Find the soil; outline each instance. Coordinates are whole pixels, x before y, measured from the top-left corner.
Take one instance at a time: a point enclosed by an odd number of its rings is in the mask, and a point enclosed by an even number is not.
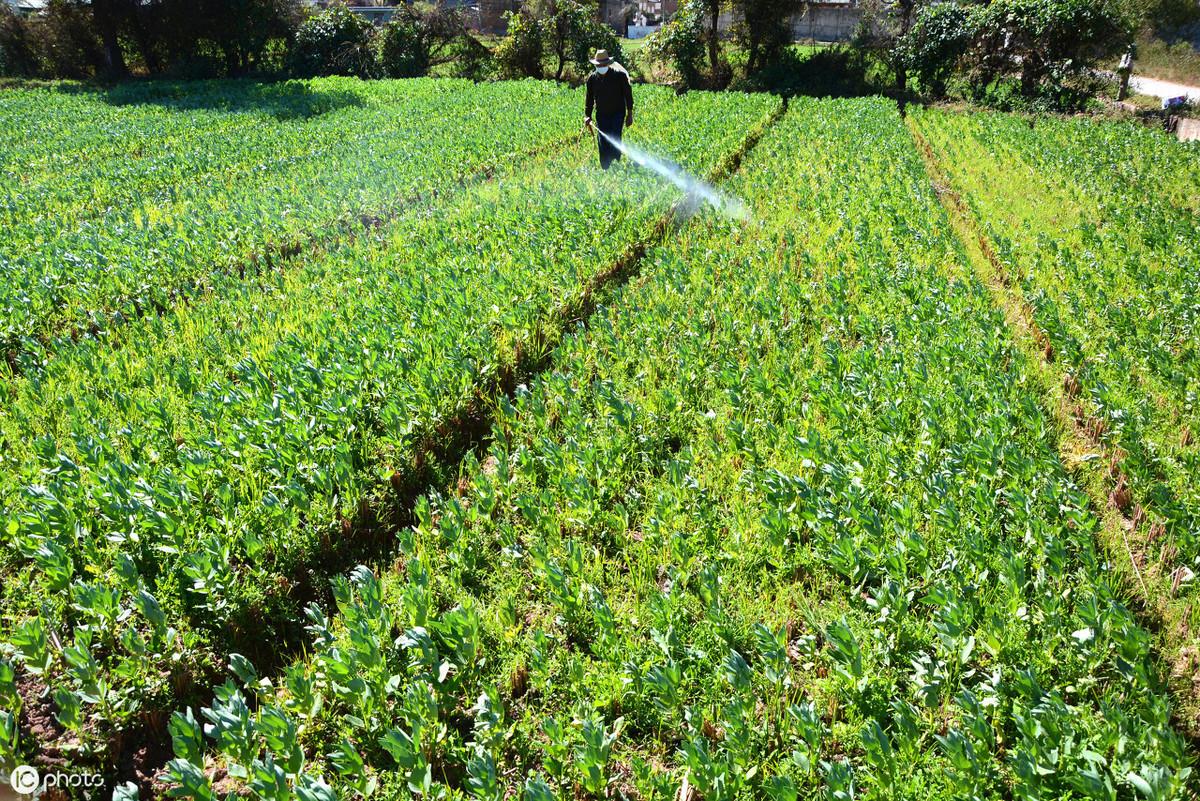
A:
[[[22,702],[21,712],[18,723],[22,741],[35,743],[37,750],[31,761],[34,767],[66,767],[68,762],[63,753],[65,730],[54,716],[54,707],[45,684],[37,677],[27,674],[18,678],[17,687]]]

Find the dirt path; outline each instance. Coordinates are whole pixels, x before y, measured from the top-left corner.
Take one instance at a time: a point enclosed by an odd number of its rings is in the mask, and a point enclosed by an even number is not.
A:
[[[1163,99],[1183,96],[1188,98],[1190,102],[1200,103],[1200,87],[1192,86],[1165,81],[1152,78],[1134,75],[1130,79],[1130,89],[1139,94],[1156,97]]]

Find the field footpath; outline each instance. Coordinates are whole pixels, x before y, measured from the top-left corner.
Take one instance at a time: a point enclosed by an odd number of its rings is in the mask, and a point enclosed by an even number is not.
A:
[[[246,261],[212,271],[220,279],[244,281],[251,280],[270,272],[284,272],[298,259],[317,258],[344,244],[351,244],[364,234],[381,228],[412,209],[490,181],[506,170],[566,146],[577,138],[577,134],[569,134],[507,156],[501,156],[448,180],[444,187],[431,189],[402,197],[384,206],[339,216],[295,239],[270,245]],[[109,320],[110,329],[151,314],[162,315],[200,300],[221,288],[217,280],[193,288],[173,287],[168,292],[168,302],[144,307],[134,298],[119,297],[110,302],[117,308],[131,303],[135,309],[135,315]],[[46,349],[45,358],[52,359],[56,350],[54,339],[65,335],[73,344],[85,337],[99,335],[100,329],[94,325],[87,330],[73,326],[69,331],[52,324],[49,328],[31,335]],[[23,374],[22,356],[30,354],[18,341],[0,341],[0,382]],[[110,347],[119,347],[118,341],[112,341]]]
[[[519,387],[550,367],[556,347],[567,337],[585,331],[594,311],[638,274],[643,258],[683,223],[688,198],[680,198],[658,217],[647,233],[631,244],[614,260],[597,271],[571,296],[559,304],[503,353],[497,354],[498,370],[482,378],[438,423],[415,435],[416,447],[410,460],[392,471],[389,481],[359,503],[353,518],[342,521],[342,541],[327,543],[325,573],[335,574],[355,563],[373,564],[378,568],[390,571],[396,533],[418,522],[416,508],[419,500],[432,488],[452,485],[461,492],[464,488],[454,483],[458,467],[469,455],[483,456],[492,442],[492,426],[502,400],[514,401]],[[147,775],[153,775],[156,794],[166,791],[160,772],[173,753],[164,722],[168,710],[152,716],[158,724],[140,729],[137,745],[125,749],[152,757],[136,764],[128,762],[119,766],[115,782],[144,782]],[[731,177],[766,132],[787,110],[786,98],[767,114],[703,178],[715,185]],[[304,638],[284,646],[277,641],[251,658],[261,675],[276,674],[308,645]],[[271,588],[280,592],[301,591],[310,600],[332,601],[330,587],[290,584],[289,589]],[[536,149],[541,156],[576,139],[572,136]],[[208,696],[225,675],[223,667],[217,675],[206,677],[210,685],[204,688]]]
[[[1139,618],[1154,635],[1155,647],[1176,705],[1172,715],[1175,726],[1200,751],[1200,632],[1189,630],[1191,603],[1146,584],[1146,544],[1162,534],[1160,524],[1150,522],[1145,507],[1134,503],[1121,465],[1126,454],[1103,440],[1104,421],[1082,413],[1074,400],[1084,392],[1078,378],[1058,365],[1050,341],[1035,321],[1034,311],[1006,270],[962,195],[954,189],[950,176],[911,119],[905,121],[923,160],[935,191],[978,279],[990,291],[994,303],[1003,313],[1014,343],[1028,364],[1039,395],[1038,402],[1053,420],[1060,460],[1087,493],[1100,524],[1099,540],[1126,595],[1134,602]]]

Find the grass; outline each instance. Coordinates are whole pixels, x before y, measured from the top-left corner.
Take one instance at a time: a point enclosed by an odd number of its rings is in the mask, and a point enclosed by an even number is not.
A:
[[[1136,75],[1193,86],[1200,86],[1200,52],[1188,41],[1180,41],[1173,44],[1157,37],[1146,35],[1138,39],[1134,70]]]

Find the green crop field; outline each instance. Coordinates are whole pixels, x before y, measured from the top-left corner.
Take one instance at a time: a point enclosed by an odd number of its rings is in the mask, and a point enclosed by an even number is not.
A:
[[[282,83],[147,83],[101,89],[66,84],[0,90],[0,727],[0,768],[99,778],[89,797],[221,799],[832,799],[1196,799],[1200,709],[1200,150],[1130,124],[923,109],[902,117],[884,98],[825,100],[635,87],[638,118],[627,139],[746,203],[746,218],[728,219],[631,162],[600,171],[591,138],[579,138],[582,92],[547,82],[360,81],[336,78]]]

